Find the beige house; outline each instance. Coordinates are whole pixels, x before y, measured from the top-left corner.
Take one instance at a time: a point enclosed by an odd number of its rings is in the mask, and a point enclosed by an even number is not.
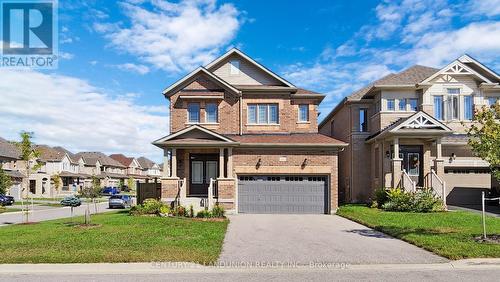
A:
[[[132,178],[135,184],[136,181],[143,183],[148,181],[149,180],[149,176],[145,173],[144,174],[144,169],[136,158],[132,157],[126,157],[125,155],[121,154],[113,154],[109,156],[109,157],[117,161],[126,167],[126,172],[127,178]]]
[[[474,204],[480,201],[480,191],[496,185],[492,180],[487,163],[474,156],[468,146],[465,128],[470,124],[475,109],[497,103],[500,98],[500,76],[470,56],[464,55],[443,68],[439,69],[416,65],[398,73],[388,75],[355,92],[341,101],[319,125],[320,132],[350,144],[339,155],[339,194],[342,202],[366,202],[372,197],[374,188],[383,187],[393,187],[400,186],[412,190],[419,186],[432,187],[438,195],[445,195],[448,204]]]
[[[160,165],[145,157],[139,157],[137,160],[142,170],[141,174],[148,177],[145,182],[154,181],[160,181],[161,173],[161,167]]]
[[[333,213],[338,206],[337,196],[337,153],[348,144],[318,133],[317,120],[317,108],[324,95],[298,88],[269,70],[237,49],[232,49],[206,66],[198,68],[164,90],[163,94],[170,102],[170,134],[152,143],[164,150],[164,165],[162,181],[162,200],[187,206],[192,205],[196,209],[213,206],[217,202],[231,212],[250,213]]]
[[[6,140],[0,137],[0,166],[4,171],[10,177],[12,181],[12,186],[8,189],[7,194],[13,196],[16,200],[21,197],[22,185],[24,179],[25,181],[26,175],[22,171],[22,167],[20,164],[20,153],[17,147]]]
[[[80,167],[83,171],[83,173],[98,177],[101,181],[101,187],[115,187],[119,188],[121,183],[124,183],[128,177],[126,173],[127,167],[123,165],[119,162],[100,152],[81,152],[76,154],[76,156],[80,161]]]

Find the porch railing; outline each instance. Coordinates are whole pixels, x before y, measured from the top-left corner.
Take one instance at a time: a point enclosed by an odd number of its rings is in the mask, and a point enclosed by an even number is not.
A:
[[[400,182],[400,187],[409,192],[415,192],[416,190],[416,185],[415,180],[414,182],[404,168],[403,169]]]
[[[179,205],[182,203],[187,196],[186,193],[187,192],[186,185],[186,178],[182,178],[184,179],[179,179],[178,182],[179,191],[179,195],[177,200]]]
[[[210,178],[210,183],[208,189],[208,208],[211,209],[213,208],[216,202],[216,200],[218,197],[218,189],[217,180],[212,178]]]
[[[441,198],[445,206],[446,206],[446,182],[439,177],[434,170],[435,169],[431,169],[431,171],[426,175],[425,180],[426,186],[433,189],[434,193],[439,197]]]

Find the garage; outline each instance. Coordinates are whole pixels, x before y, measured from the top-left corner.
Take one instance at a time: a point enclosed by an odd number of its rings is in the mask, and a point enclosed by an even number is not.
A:
[[[328,185],[327,176],[305,175],[281,175],[277,176],[240,176],[238,179],[238,213],[277,214],[323,214],[328,213],[329,203]]]

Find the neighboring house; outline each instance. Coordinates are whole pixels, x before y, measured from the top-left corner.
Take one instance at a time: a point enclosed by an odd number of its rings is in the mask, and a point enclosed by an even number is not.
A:
[[[27,176],[19,170],[23,168],[22,167],[20,157],[20,153],[17,147],[6,140],[0,137],[0,166],[8,176],[9,175],[12,181],[12,185],[6,193],[15,197],[15,199],[20,199],[21,195],[23,180]]]
[[[317,132],[317,108],[324,95],[298,88],[269,70],[237,49],[232,49],[206,66],[198,68],[164,90],[163,94],[170,102],[170,134],[152,143],[164,150],[164,168],[162,182],[162,200],[188,206],[193,205],[195,209],[213,206],[216,201],[231,212],[254,213],[329,213],[337,210],[337,152],[347,144]]]
[[[124,184],[125,180],[128,178],[126,174],[127,167],[123,165],[119,162],[100,152],[81,152],[76,154],[76,157],[80,159],[80,166],[84,169],[87,174],[93,175],[101,179],[101,187],[120,187],[120,184]]]
[[[433,187],[438,194],[442,194],[444,181],[448,204],[468,204],[479,203],[481,189],[490,189],[494,184],[486,162],[474,157],[468,145],[465,128],[470,124],[475,109],[497,103],[500,98],[500,76],[468,55],[464,55],[443,68],[438,69],[416,65],[395,74],[390,74],[355,92],[341,101],[319,125],[320,132],[349,143],[348,147],[339,154],[339,193],[342,202],[366,202],[371,198],[375,188],[402,186],[406,188],[417,186]]]
[[[109,156],[109,157],[117,161],[126,167],[126,174],[128,178],[132,177],[134,181],[145,182],[149,177],[145,174],[143,174],[143,168],[138,161],[138,160],[132,157],[126,157],[125,155],[121,154],[113,154]]]
[[[148,177],[147,181],[152,180],[154,181],[161,177],[161,166],[152,161],[147,158],[143,157],[139,157],[137,160],[140,165],[142,168],[142,175],[144,175]]]

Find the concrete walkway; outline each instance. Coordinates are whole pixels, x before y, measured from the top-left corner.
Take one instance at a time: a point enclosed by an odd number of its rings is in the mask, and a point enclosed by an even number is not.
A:
[[[220,263],[231,262],[280,262],[307,265],[317,262],[357,264],[389,264],[402,263],[420,264],[446,262],[446,259],[407,243],[341,217],[332,215],[235,215],[230,217],[230,222],[219,261]]]
[[[47,207],[39,209],[44,206],[38,206],[36,210],[30,212],[29,221],[36,222],[71,217],[71,207]],[[20,211],[18,212],[12,212],[4,213],[0,214],[0,227],[9,225],[14,224],[22,223],[24,220],[24,213]],[[97,203],[97,213],[100,213],[113,210],[108,209],[108,203]],[[74,208],[74,216],[84,215],[86,208],[86,204],[82,204],[82,206]],[[94,205],[90,206],[91,213],[96,213]]]

